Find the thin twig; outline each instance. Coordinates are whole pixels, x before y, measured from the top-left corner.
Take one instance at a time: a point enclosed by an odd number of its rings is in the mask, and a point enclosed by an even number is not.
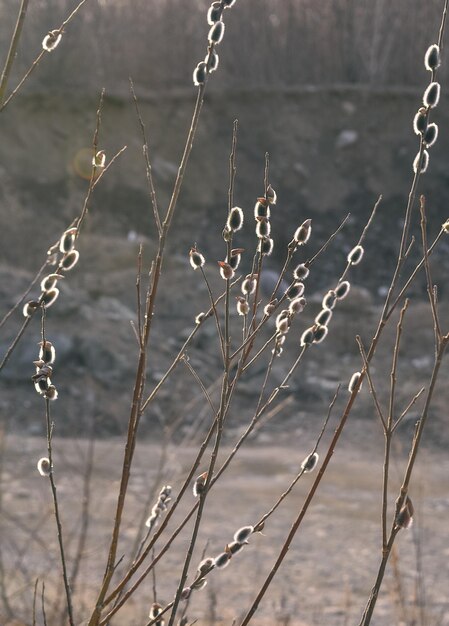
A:
[[[229,178],[228,203],[228,210],[230,212],[234,205],[234,192],[236,172],[236,151],[237,145],[238,125],[238,121],[236,118],[233,123],[232,143],[231,150],[229,158]]]
[[[4,316],[0,322],[0,329],[4,325],[9,318],[20,306],[28,295],[34,286],[41,276],[43,272],[49,263],[48,257],[38,271],[25,291],[14,305]]]
[[[397,419],[392,428],[392,432],[394,432],[397,427],[408,413],[409,411],[419,398],[425,390],[425,387],[422,387],[414,396],[407,405],[401,414]]]
[[[2,104],[4,99],[9,77],[16,55],[17,48],[20,38],[27,11],[29,0],[21,0],[21,3],[14,31],[11,40],[10,45],[5,64],[0,81],[0,107]]]
[[[62,527],[59,509],[56,486],[54,479],[52,453],[52,440],[53,424],[50,415],[50,400],[45,398],[46,414],[47,440],[48,458],[50,467],[49,472],[49,477],[53,501],[55,519],[57,527],[57,533],[62,569],[63,579],[67,605],[67,610],[70,626],[75,626],[73,614],[71,591],[68,577],[66,560],[64,548]]]
[[[200,378],[198,374],[190,363],[188,359],[184,356],[182,360],[184,364],[197,382],[201,389],[214,415],[217,414],[217,411],[210,396],[208,391]]]
[[[142,338],[142,315],[141,292],[141,285],[142,263],[142,253],[143,245],[140,243],[139,248],[137,263],[136,289],[136,295],[137,303],[136,301],[137,313],[137,320],[138,340],[139,346],[141,346]]]
[[[428,254],[427,231],[427,223],[425,199],[424,195],[420,195],[421,230],[423,250],[424,266],[426,275],[427,289],[434,324],[435,342],[435,349],[437,350],[438,345],[442,335],[441,330],[437,308],[436,299],[436,295],[434,291]]]
[[[140,111],[137,97],[134,89],[134,85],[131,77],[129,76],[130,88],[140,126],[143,142],[143,155],[145,163],[146,175],[148,184],[151,203],[154,217],[159,236],[162,234],[162,228],[159,213],[155,188],[152,173],[152,169],[149,154],[149,146],[143,121]]]
[[[46,612],[45,607],[45,583],[43,580],[42,584],[41,601],[42,612],[44,625],[45,626],[47,626]]]
[[[397,327],[396,336],[393,351],[393,357],[390,378],[391,382],[390,387],[389,407],[387,421],[387,426],[384,432],[385,444],[383,474],[382,497],[382,551],[386,550],[387,542],[387,525],[388,503],[388,486],[392,436],[394,420],[394,407],[396,384],[396,376],[400,342],[402,334],[403,322],[406,311],[408,307],[408,300],[406,300],[401,310]]]
[[[36,609],[37,589],[39,580],[37,577],[35,582],[33,596],[32,617],[32,626],[36,626]]]
[[[223,364],[225,359],[225,352],[224,339],[217,310],[215,304],[215,300],[208,280],[204,271],[203,267],[199,267],[202,275],[208,292],[211,305],[216,325],[220,345],[220,349],[222,354]]]
[[[143,413],[156,396],[158,392],[176,366],[180,361],[186,349],[194,337],[208,318],[213,314],[212,306],[205,314],[201,323],[195,325],[191,332],[173,360],[171,364],[161,379],[143,403],[141,409],[141,413]],[[225,297],[226,293],[224,291],[215,301],[215,306]],[[240,281],[240,277],[231,284],[231,288]]]
[[[78,577],[86,543],[89,527],[89,523],[91,520],[90,512],[91,506],[91,487],[94,464],[95,442],[94,419],[92,414],[90,424],[90,430],[86,458],[84,465],[82,504],[81,518],[78,542],[77,548],[73,560],[73,565],[70,578],[71,582],[72,594],[77,582]]]
[[[296,484],[300,479],[304,473],[305,469],[301,469],[299,473],[295,477],[288,487],[281,495],[277,501],[268,512],[264,514],[254,526],[254,528],[258,528],[262,526],[271,515],[275,512],[282,502],[290,493]],[[332,413],[332,410],[338,397],[340,389],[340,385],[338,385],[336,392],[328,408],[328,411],[319,435],[311,452],[308,456],[315,454],[318,448]]]
[[[0,364],[0,372],[8,361],[24,333],[32,318],[31,316],[25,319],[23,323],[16,336],[8,348],[3,359]]]
[[[368,363],[365,350],[361,339],[359,335],[357,335],[356,338],[362,358],[365,371],[367,376],[370,389],[378,416],[382,424],[384,431],[384,433],[387,428],[387,424],[380,405],[375,388],[371,375],[369,363]]]

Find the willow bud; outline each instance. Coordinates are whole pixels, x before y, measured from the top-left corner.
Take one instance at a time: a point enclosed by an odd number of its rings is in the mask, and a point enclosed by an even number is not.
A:
[[[240,296],[236,296],[237,302],[237,311],[240,316],[244,316],[248,314],[249,312],[249,304],[246,299]]]
[[[39,460],[37,464],[37,468],[40,475],[46,477],[50,476],[51,471],[51,467],[49,459],[45,457],[44,457],[40,459]]]
[[[314,334],[313,343],[320,343],[324,340],[328,333],[328,327],[324,325],[317,325],[315,329]]]
[[[262,238],[269,237],[269,236],[271,232],[271,225],[268,219],[264,217],[258,217],[257,220],[256,231],[256,235],[258,238]]]
[[[433,71],[439,67],[441,62],[440,55],[440,50],[438,44],[432,44],[427,50],[425,54],[425,60],[424,58],[425,68],[429,71]]]
[[[48,33],[44,38],[42,42],[42,46],[45,51],[50,52],[54,50],[59,44],[62,38],[62,33],[58,30],[53,30],[48,32]]]
[[[225,24],[221,21],[216,21],[212,26],[210,30],[209,29],[208,40],[210,45],[214,44],[218,44],[222,41],[224,34],[225,28]]]
[[[233,537],[234,541],[235,541],[239,543],[245,543],[249,537],[254,531],[254,527],[249,525],[250,526],[246,526],[242,527],[235,532]]]
[[[53,345],[50,341],[46,340],[43,342],[39,342],[40,347],[39,354],[39,360],[43,361],[46,364],[53,364],[55,360],[55,349]]]
[[[24,317],[31,317],[40,306],[39,302],[37,301],[29,301],[24,305],[23,309],[23,313]]]
[[[60,252],[64,254],[69,252],[73,250],[75,245],[77,229],[76,228],[72,228],[65,231],[61,237],[59,244],[59,248]]]
[[[233,207],[230,212],[226,224],[226,226],[230,232],[235,232],[241,229],[243,225],[244,219],[243,210],[239,207]]]
[[[418,171],[422,174],[426,172],[429,164],[429,154],[427,150],[423,150],[421,154],[418,152],[413,163],[413,170],[416,174]]]
[[[269,219],[270,217],[270,209],[268,201],[263,197],[259,197],[256,202],[254,210],[254,216],[256,220],[262,217]]]
[[[60,268],[65,271],[71,270],[77,263],[79,259],[79,253],[77,250],[73,250],[65,254],[60,263]]]
[[[212,50],[209,55],[206,56],[205,59],[206,64],[208,64],[208,69],[209,73],[212,73],[217,70],[219,63],[219,56],[215,50]]]
[[[334,290],[329,290],[324,297],[322,301],[322,308],[332,310],[335,306],[337,300],[336,293]]]
[[[400,528],[407,529],[411,527],[413,523],[413,519],[414,509],[411,499],[407,496],[404,504],[401,508],[396,518],[395,523],[396,521],[396,526]]]
[[[209,8],[207,15],[207,20],[208,24],[212,26],[213,25],[218,21],[221,19],[221,12],[222,14],[221,6],[221,2],[217,1],[213,2]]]
[[[257,275],[251,274],[250,274],[245,277],[246,278],[242,281],[241,290],[244,295],[250,295],[254,293],[256,289],[257,283]]]
[[[439,82],[431,82],[425,91],[423,97],[423,103],[426,108],[433,108],[437,106],[439,102],[441,89]]]
[[[311,235],[311,224],[312,220],[307,218],[303,223],[295,232],[294,236],[294,240],[298,245],[302,245],[306,244],[309,239]]]
[[[205,264],[205,259],[203,255],[197,251],[196,247],[192,247],[189,252],[190,261],[191,267],[195,270],[201,267]]]
[[[214,566],[219,569],[224,569],[229,563],[231,557],[230,553],[225,551],[217,556],[214,561]]]
[[[233,278],[235,274],[230,264],[227,263],[222,261],[218,261],[218,265],[220,266],[220,273],[221,277],[225,280],[229,280]]]
[[[301,281],[307,278],[310,272],[309,268],[304,264],[299,264],[295,269],[293,273],[293,277],[297,280]]]
[[[315,321],[316,324],[323,326],[327,326],[331,319],[333,314],[331,310],[329,309],[322,309],[320,313],[316,316]]]
[[[426,129],[427,125],[427,112],[425,107],[421,107],[415,115],[413,122],[413,127],[415,134],[419,135],[423,133]]]
[[[47,309],[48,308],[54,304],[59,295],[59,291],[56,287],[52,289],[43,293],[41,297],[41,300]]]
[[[347,281],[341,281],[343,282],[339,283],[335,289],[335,295],[337,300],[343,300],[348,294],[350,290],[350,283]]]
[[[43,279],[40,286],[42,291],[48,291],[55,287],[57,283],[57,281],[63,278],[64,278],[61,274],[53,273],[43,278]]]
[[[358,264],[359,264],[363,257],[364,251],[363,247],[361,245],[357,245],[350,251],[347,257],[347,262],[354,266]]]
[[[305,288],[303,283],[301,282],[296,282],[288,288],[286,292],[286,295],[289,300],[292,300],[302,296]]]
[[[259,244],[257,249],[261,254],[263,256],[267,256],[271,255],[272,251],[273,251],[274,243],[273,239],[268,237],[264,237],[260,239]]]
[[[348,385],[348,389],[349,393],[353,393],[360,379],[361,375],[361,373],[357,371],[352,376]],[[360,385],[359,390],[360,392],[361,387]]]
[[[437,124],[433,123],[430,123],[424,133],[423,137],[423,141],[425,142],[427,148],[429,148],[434,145],[437,139],[438,135],[438,128]]]
[[[304,309],[306,305],[306,299],[303,297],[299,297],[294,299],[290,302],[289,308],[289,312],[291,315],[295,315],[301,313]]]
[[[229,260],[227,260],[232,269],[235,270],[237,269],[240,263],[242,253],[244,252],[244,248],[237,248],[231,250],[230,256]]]
[[[200,496],[204,491],[204,489],[206,482],[208,473],[204,471],[204,473],[198,476],[195,481],[193,487],[193,495],[196,497]]]
[[[315,331],[314,327],[310,327],[304,331],[301,337],[300,342],[301,346],[304,346],[312,344],[314,340],[315,335]]]
[[[305,472],[303,473],[308,473],[312,472],[315,468],[317,464],[319,459],[319,455],[315,452],[305,458],[301,465],[301,469]]]
[[[207,67],[205,62],[201,61],[196,67],[193,73],[193,80],[194,86],[199,86],[204,84],[206,79],[207,71]]]

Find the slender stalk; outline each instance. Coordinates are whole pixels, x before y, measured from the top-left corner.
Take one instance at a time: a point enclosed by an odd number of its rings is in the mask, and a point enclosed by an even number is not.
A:
[[[71,626],[75,626],[73,613],[71,591],[68,577],[66,559],[64,547],[62,525],[60,516],[56,485],[55,483],[53,470],[52,443],[53,424],[50,415],[50,401],[45,398],[46,414],[47,440],[48,457],[50,468],[49,477],[53,501],[55,519],[57,527],[57,532],[58,540],[61,562],[63,579],[66,598],[68,619]]]
[[[73,565],[70,578],[71,582],[72,592],[76,585],[87,539],[88,532],[91,519],[90,515],[91,503],[91,489],[94,461],[95,443],[94,422],[93,415],[91,419],[89,438],[86,456],[86,460],[84,469],[82,499],[82,508],[78,543],[73,561]]]
[[[4,316],[0,322],[0,329],[4,325],[9,318],[20,306],[28,295],[36,283],[42,275],[42,274],[49,263],[47,258],[34,277],[29,285],[25,291],[14,305]]]
[[[4,99],[9,77],[16,55],[16,53],[27,11],[29,0],[21,0],[21,3],[14,31],[12,37],[4,68],[0,80],[0,107],[3,103]]]
[[[427,284],[427,290],[434,324],[435,342],[436,350],[442,333],[437,308],[436,295],[433,284],[428,255],[427,230],[427,221],[426,212],[425,197],[421,194],[420,201],[421,228],[423,251],[423,255]]]
[[[3,504],[4,482],[5,451],[7,444],[7,432],[9,424],[6,418],[0,429],[0,514],[3,518]],[[14,612],[9,602],[7,586],[7,577],[5,575],[2,545],[0,545],[0,593],[8,618],[12,619],[14,616]]]
[[[37,577],[35,582],[33,596],[32,617],[32,626],[36,626],[36,607],[37,593],[37,589],[39,580]]]
[[[214,298],[209,282],[205,273],[202,266],[200,270],[206,286],[209,295],[211,306],[213,313],[216,325],[219,342],[223,360],[223,366],[225,361],[225,352],[224,339],[217,310],[215,304]]]
[[[158,207],[156,193],[152,173],[152,169],[149,154],[149,146],[143,121],[140,111],[136,94],[134,88],[133,80],[129,78],[131,94],[135,105],[136,112],[140,126],[143,142],[143,154],[145,163],[146,175],[148,184],[154,219],[159,235],[161,235],[162,230]]]
[[[44,626],[47,626],[46,612],[45,605],[45,582],[43,581],[42,583],[41,600],[42,613]]]
[[[299,473],[297,474],[288,487],[280,496],[276,502],[260,519],[254,526],[255,529],[262,529],[262,528],[266,521],[278,508],[285,498],[289,495],[296,484],[304,474],[304,469],[301,469]],[[327,415],[325,419],[321,430],[317,440],[309,456],[316,453],[332,413],[332,410],[338,397],[340,386],[339,385],[333,398],[329,406]]]
[[[25,332],[26,329],[31,321],[32,317],[27,317],[24,321],[16,336],[7,350],[0,364],[0,372],[4,368],[15,349],[21,338]]]

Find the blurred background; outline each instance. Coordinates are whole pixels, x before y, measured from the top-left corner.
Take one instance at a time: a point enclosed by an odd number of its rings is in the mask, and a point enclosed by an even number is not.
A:
[[[437,39],[442,1],[332,0],[240,0],[225,14],[226,34],[219,47],[220,65],[208,84],[204,110],[172,229],[157,320],[154,349],[158,355],[150,368],[149,382],[156,382],[189,331],[195,315],[209,302],[204,286],[188,264],[188,250],[195,242],[208,260],[206,270],[217,294],[222,288],[215,261],[225,257],[221,233],[227,210],[228,166],[233,120],[239,120],[235,201],[247,214],[246,226],[236,240],[246,250],[241,271],[249,271],[255,245],[252,211],[256,197],[263,193],[264,153],[270,153],[270,180],[279,196],[272,220],[275,248],[266,265],[266,293],[282,265],[293,232],[304,219],[313,218],[313,238],[299,260],[310,258],[349,212],[351,217],[309,277],[304,325],[317,313],[323,293],[334,284],[380,193],[384,197],[367,240],[365,261],[352,272],[353,289],[347,305],[334,318],[327,349],[319,349],[293,391],[301,401],[301,414],[320,406],[339,380],[346,381],[360,364],[354,336],[359,331],[368,341],[391,275],[418,142],[411,124],[430,76],[422,62],[427,47]],[[99,145],[110,159],[124,144],[127,148],[96,188],[80,242],[81,261],[62,287],[62,296],[48,314],[48,332],[58,349],[57,376],[66,415],[61,432],[80,433],[85,428],[79,401],[88,403],[83,413],[95,415],[96,430],[102,433],[122,432],[126,421],[136,353],[135,339],[128,320],[135,319],[136,254],[141,241],[148,262],[157,241],[147,190],[140,131],[127,81],[132,76],[146,127],[160,212],[167,207],[195,100],[192,71],[206,53],[208,2],[171,0],[125,2],[88,0],[68,26],[58,49],[46,55],[21,92],[1,114],[0,187],[2,221],[0,298],[3,313],[13,305],[44,260],[48,248],[81,210],[87,188],[99,90],[106,90]],[[32,417],[36,399],[29,377],[40,331],[37,319],[2,374],[2,411],[8,416],[14,406],[13,427],[40,433],[43,425]],[[449,187],[446,80],[448,70],[445,53],[440,71],[443,99],[432,117],[442,128],[420,190],[428,195],[429,238],[436,234],[447,215]],[[423,279],[412,288],[414,310],[404,355],[404,398],[428,372],[432,361],[432,330]],[[38,53],[47,30],[58,27],[76,5],[67,0],[31,2],[10,83],[12,89]],[[178,398],[193,392],[182,367],[161,399],[158,414],[144,415],[143,431],[179,418]],[[211,385],[221,370],[211,323],[191,350],[191,359]],[[17,3],[2,1],[0,55],[4,59],[16,17]],[[445,306],[448,245],[444,240],[435,256],[434,274]],[[1,342],[3,354],[22,320],[20,312],[3,327]],[[249,408],[259,387],[261,372],[257,370],[246,382]],[[369,395],[358,407],[360,417],[373,417]],[[419,243],[410,254],[410,265],[420,257]],[[297,418],[296,404],[280,419]],[[414,234],[418,234],[418,211],[413,218]]]
[[[275,501],[314,444],[338,382],[344,384],[324,442],[328,440],[347,397],[345,387],[353,372],[362,367],[354,335],[369,344],[394,268],[418,141],[411,124],[430,77],[423,64],[425,50],[437,39],[443,0],[240,0],[225,14],[226,32],[219,49],[220,65],[208,82],[203,112],[170,236],[155,319],[147,381],[149,391],[159,381],[193,327],[195,315],[210,305],[202,278],[189,266],[188,251],[195,242],[207,261],[205,271],[216,295],[224,289],[216,263],[226,255],[221,233],[227,215],[228,163],[234,119],[239,120],[235,203],[244,209],[246,223],[234,242],[245,249],[240,273],[249,272],[256,243],[253,215],[254,200],[263,193],[265,153],[270,155],[269,179],[279,197],[271,219],[275,245],[263,275],[262,297],[269,297],[294,231],[306,218],[312,218],[312,238],[295,258],[295,265],[310,259],[350,212],[344,228],[314,264],[306,284],[307,308],[294,325],[271,374],[271,386],[279,385],[298,353],[299,337],[320,310],[323,294],[335,285],[380,193],[384,196],[366,240],[364,261],[350,271],[351,293],[334,314],[326,342],[312,350],[291,383],[279,409],[269,414],[218,487],[198,547],[218,551],[237,526],[253,522]],[[143,243],[143,286],[158,241],[146,183],[141,134],[129,88],[129,76],[133,79],[149,141],[158,202],[162,216],[168,204],[196,98],[191,72],[206,53],[208,3],[202,0],[88,0],[68,26],[58,49],[45,56],[24,87],[0,115],[0,319],[16,303],[46,258],[46,252],[82,209],[91,170],[92,139],[100,91],[106,89],[99,143],[109,159],[126,144],[127,148],[96,187],[79,241],[80,262],[62,283],[60,298],[47,313],[46,336],[57,348],[53,378],[60,397],[52,406],[56,437],[55,454],[68,548],[73,558],[87,518],[92,520],[75,593],[80,615],[88,614],[102,570],[121,466],[122,443],[112,438],[126,430],[138,347],[129,321],[136,322],[136,278],[139,243]],[[379,552],[379,496],[384,439],[365,383],[318,498],[283,570],[254,623],[260,626],[348,625],[357,621],[377,567]],[[49,608],[58,616],[61,610],[55,534],[47,484],[37,475],[36,460],[46,452],[44,409],[31,381],[40,338],[40,320],[36,315],[0,377],[0,475],[3,545],[0,554],[0,624],[26,624],[35,577],[46,578]],[[447,366],[444,362],[416,474],[413,498],[418,515],[414,530],[401,536],[378,608],[376,625],[441,626],[449,624],[447,592],[448,498]],[[210,422],[210,409],[182,363],[142,417],[137,457],[131,481],[121,547],[129,555],[162,483],[171,483],[176,493]],[[213,580],[191,613],[210,625],[228,623],[248,606],[310,485],[308,477],[241,560],[247,570],[231,567]],[[423,275],[411,287],[398,368],[397,407],[404,407],[429,378],[434,358],[433,328]],[[442,86],[442,101],[431,117],[441,129],[418,193],[427,195],[429,241],[449,216],[449,159],[448,56],[444,50],[438,76]],[[44,35],[60,25],[77,4],[68,0],[32,0],[9,85],[12,90],[39,52]],[[190,362],[215,400],[219,394],[222,366],[213,320],[208,320],[187,351]],[[238,398],[227,420],[224,447],[235,443],[254,411],[269,356],[269,349],[243,377]],[[383,407],[387,403],[396,318],[386,330],[371,369]],[[391,484],[396,491],[420,406],[418,401],[396,431]],[[449,244],[443,239],[431,259],[445,329],[449,314],[447,282]],[[160,599],[173,596],[173,574],[188,547],[185,533],[158,570]],[[18,8],[17,0],[0,0],[0,59],[5,59]],[[153,592],[145,584],[116,624],[143,624]],[[0,330],[0,354],[2,358],[23,321],[21,306]],[[415,206],[411,229],[417,240],[410,253],[404,278],[421,255],[418,211]],[[241,337],[240,319],[232,312],[233,343]],[[261,344],[274,330],[268,323],[260,338]]]

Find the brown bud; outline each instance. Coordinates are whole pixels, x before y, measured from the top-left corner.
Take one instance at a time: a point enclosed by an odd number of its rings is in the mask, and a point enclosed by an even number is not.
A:
[[[189,252],[190,261],[191,267],[195,270],[201,267],[205,264],[205,259],[203,255],[195,248],[197,247],[192,247]]]
[[[231,266],[231,265],[227,263],[222,261],[218,261],[218,265],[220,266],[220,273],[221,277],[225,280],[229,280],[233,278],[234,276],[234,271]]]
[[[193,486],[193,494],[196,498],[197,497],[204,492],[204,489],[207,478],[208,473],[204,472],[196,478],[196,479]]]
[[[414,508],[410,498],[407,496],[405,501],[398,514],[396,518],[396,526],[400,528],[407,529],[412,526],[413,520]]]

